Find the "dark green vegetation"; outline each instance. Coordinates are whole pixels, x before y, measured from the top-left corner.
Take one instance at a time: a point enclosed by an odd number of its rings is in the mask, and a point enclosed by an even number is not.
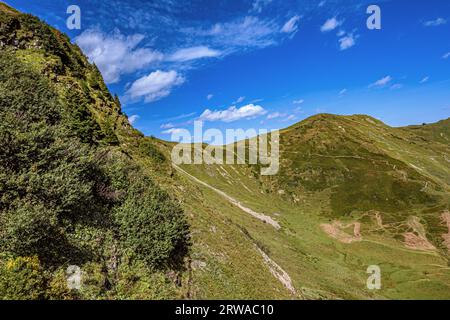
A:
[[[433,124],[394,129],[368,116],[317,115],[281,131],[281,171],[275,176],[260,176],[260,166],[242,165],[186,165],[179,169],[171,168],[170,155],[173,144],[144,136],[131,127],[117,97],[113,97],[106,87],[99,72],[65,36],[31,16],[22,14],[0,3],[0,271],[0,299],[167,299],[171,298],[286,299],[319,299],[450,298],[450,121],[446,120]],[[366,286],[368,265],[379,265],[382,272],[382,290],[370,291]],[[75,264],[82,269],[82,290],[68,290],[66,268]],[[280,229],[266,221],[277,221]]]
[[[172,270],[178,272],[184,268],[183,259],[187,253],[189,243],[188,228],[182,208],[146,174],[134,158],[119,147],[121,135],[135,136],[136,152],[146,151],[147,156],[161,162],[162,155],[148,145],[148,141],[130,127],[117,102],[108,92],[97,69],[89,64],[77,48],[70,44],[67,38],[31,16],[19,14],[0,5],[0,40],[3,44],[0,54],[0,146],[0,296],[10,299],[37,298],[114,298],[142,281],[153,288],[142,287],[127,293],[130,298],[133,294],[164,297],[163,292],[173,288],[169,281],[152,276]],[[79,292],[66,292],[64,270],[70,265],[79,265],[92,279],[92,288]]]

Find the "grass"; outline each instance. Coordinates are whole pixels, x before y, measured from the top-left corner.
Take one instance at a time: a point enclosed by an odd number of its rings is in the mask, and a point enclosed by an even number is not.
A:
[[[448,198],[442,190],[447,190],[448,168],[441,167],[439,162],[426,171],[417,171],[407,163],[427,163],[425,159],[434,149],[425,150],[423,145],[411,144],[409,140],[398,142],[399,134],[404,140],[414,137],[405,129],[394,129],[372,120],[366,122],[365,117],[331,117],[324,119],[332,124],[335,120],[346,131],[340,143],[348,145],[334,150],[323,146],[324,141],[330,140],[330,145],[335,145],[335,134],[329,133],[329,138],[323,132],[313,148],[308,150],[310,154],[319,150],[326,155],[333,155],[330,160],[314,163],[312,157],[304,160],[300,157],[282,159],[282,171],[287,170],[284,176],[267,179],[255,177],[253,167],[244,165],[186,165],[182,168],[201,180],[210,184],[242,202],[245,206],[275,218],[282,226],[281,231],[277,231],[250,216],[238,208],[226,203],[219,195],[200,185],[202,206],[210,206],[231,221],[224,226],[219,224],[215,227],[229,233],[242,229],[248,234],[247,242],[258,243],[292,278],[295,286],[306,298],[387,299],[402,299],[423,298],[448,299],[450,295],[448,260],[448,252],[438,245],[442,242],[441,234],[446,233],[438,218],[440,212],[448,206]],[[430,240],[439,247],[437,251],[424,251],[408,249],[404,244],[402,233],[407,231],[406,220],[413,215],[421,217]],[[322,231],[319,224],[329,222],[335,219],[345,222],[358,221],[362,223],[363,241],[347,244],[336,241]],[[299,170],[302,164],[315,166],[327,173],[330,167],[332,174],[323,178],[317,187],[309,188],[282,179],[293,176],[293,170]],[[300,135],[291,129],[282,132],[282,157],[292,157],[293,152],[305,148],[297,139],[308,135],[308,131],[318,129],[308,121],[298,126],[311,126]],[[382,291],[369,291],[366,287],[368,265],[380,265],[382,272]],[[380,231],[373,218],[365,213],[375,209],[380,210],[387,230]],[[219,255],[222,249],[215,246],[211,234],[200,232],[196,242],[211,244],[208,249],[216,248],[215,253]],[[333,176],[334,170],[350,170],[354,178],[339,180]],[[211,221],[201,219],[192,223],[194,230]],[[254,279],[252,285],[265,291],[265,282]],[[241,250],[235,244],[241,239],[232,237],[226,241],[232,241],[236,254]],[[395,199],[383,206],[381,196],[388,196]],[[349,155],[350,151],[359,158],[342,159],[333,157]],[[429,190],[421,191],[427,180],[434,184]],[[448,152],[447,146],[436,144],[435,148]],[[244,264],[237,257],[231,264]],[[344,209],[336,209],[336,198]],[[379,198],[373,197],[374,190],[379,190]],[[196,201],[186,195],[185,202]],[[444,179],[436,178],[432,171],[436,172]],[[224,290],[222,298],[231,297]],[[346,137],[353,130],[355,136]],[[199,206],[200,215],[205,214]],[[246,286],[245,280],[239,286]],[[375,141],[374,136],[382,137]],[[358,139],[356,144],[351,138]],[[205,298],[209,292],[203,292]],[[361,159],[369,156],[370,160]],[[403,173],[407,175],[406,182]]]

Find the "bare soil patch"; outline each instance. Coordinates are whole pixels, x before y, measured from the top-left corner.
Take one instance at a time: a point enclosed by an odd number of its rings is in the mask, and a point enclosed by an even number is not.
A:
[[[447,234],[443,234],[442,237],[444,239],[444,243],[450,253],[450,212],[448,211],[444,211],[441,216],[443,222],[447,225],[448,231],[448,233]]]
[[[321,224],[321,229],[331,237],[343,243],[350,244],[350,243],[362,241],[361,229],[361,225],[359,222],[355,222],[344,225],[341,221],[335,221],[331,224]],[[346,229],[352,228],[353,226],[353,231],[350,230],[353,234],[346,232]]]
[[[435,250],[435,248],[429,241],[426,236],[426,232],[424,226],[420,222],[419,218],[413,216],[408,219],[407,225],[412,229],[412,232],[407,232],[403,234],[404,238],[404,243],[407,248],[415,250],[424,250],[422,251],[431,250]]]

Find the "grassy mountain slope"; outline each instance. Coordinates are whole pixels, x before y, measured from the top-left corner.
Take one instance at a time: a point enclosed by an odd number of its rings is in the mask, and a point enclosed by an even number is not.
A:
[[[449,249],[444,237],[449,231],[445,219],[450,204],[448,180],[450,176],[448,161],[450,146],[431,139],[425,140],[407,128],[391,128],[368,116],[351,116],[317,115],[282,131],[280,139],[281,167],[278,175],[266,177],[259,176],[259,166],[241,165],[184,165],[183,170],[237,199],[245,206],[273,218],[281,224],[281,230],[271,228],[232,205],[229,210],[241,215],[233,217],[261,247],[291,275],[294,284],[306,298],[324,297],[331,298],[444,298],[450,297],[448,260]],[[365,288],[366,270],[369,265],[380,265],[383,276],[383,290],[371,292]],[[212,196],[210,190],[204,190],[206,199]],[[260,232],[264,225],[268,232]]]
[[[403,129],[412,132],[418,136],[422,138],[423,142],[431,141],[435,142],[439,142],[445,145],[448,145],[450,140],[450,119],[443,120],[436,123],[430,124],[424,124],[420,126],[409,126]]]
[[[260,177],[258,165],[204,165],[173,167],[170,160],[172,143],[145,137],[130,125],[118,99],[110,94],[96,68],[66,36],[32,17],[0,4],[0,62],[2,73],[0,84],[1,125],[0,186],[2,192],[0,200],[0,238],[14,241],[0,241],[0,298],[86,298],[97,299],[226,298],[233,299],[450,298],[450,276],[446,238],[450,180],[449,165],[448,122],[420,127],[391,128],[370,117],[317,115],[281,132],[281,171],[274,177]],[[72,264],[78,264],[84,273],[82,291],[67,291],[65,269]],[[382,272],[382,291],[371,291],[366,288],[367,265],[380,265]],[[189,222],[189,237],[185,221]]]

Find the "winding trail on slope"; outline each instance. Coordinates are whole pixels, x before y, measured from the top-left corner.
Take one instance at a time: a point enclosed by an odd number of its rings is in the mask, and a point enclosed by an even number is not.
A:
[[[265,263],[268,267],[273,276],[281,282],[288,290],[292,294],[297,296],[297,292],[288,273],[285,271],[274,261],[264,252],[259,248],[257,246],[257,249],[263,258],[263,259]]]
[[[238,201],[220,190],[200,180],[187,172],[178,166],[173,164],[174,168],[196,182],[214,191],[222,196],[234,205],[238,207],[245,212],[262,221],[269,224],[278,230],[282,228],[279,223],[272,219],[272,218],[260,213],[258,213],[244,206]],[[263,251],[256,245],[255,245],[272,275],[281,282],[290,293],[296,296],[299,296],[288,273],[285,271]]]
[[[214,191],[219,194],[231,203],[239,208],[243,211],[249,214],[255,218],[260,220],[274,227],[276,230],[280,230],[281,228],[280,224],[269,216],[256,212],[251,209],[244,206],[238,201],[224,192],[200,180],[187,172],[178,166],[173,163],[174,168],[198,183]]]

